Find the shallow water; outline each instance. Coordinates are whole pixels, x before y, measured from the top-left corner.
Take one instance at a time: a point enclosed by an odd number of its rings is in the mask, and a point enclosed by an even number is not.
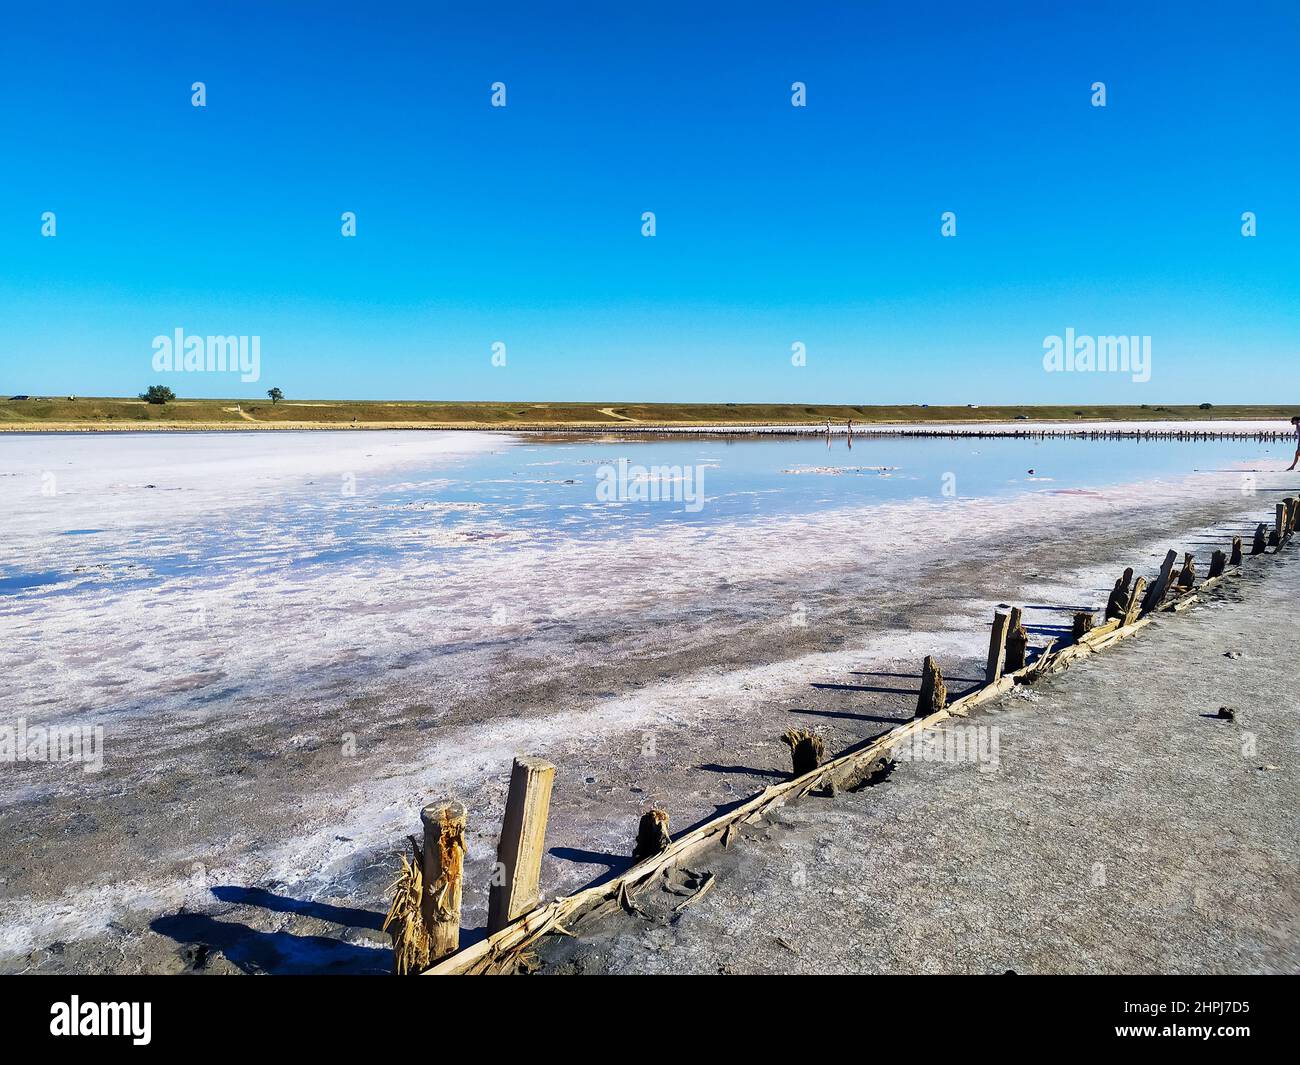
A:
[[[522,440],[516,446],[478,457],[436,495],[446,503],[486,504],[492,513],[532,527],[584,531],[673,522],[711,523],[737,518],[805,514],[822,509],[921,498],[1003,497],[1026,491],[1067,492],[1143,480],[1181,477],[1196,470],[1233,469],[1269,458],[1271,445],[1245,441],[1198,442],[908,438],[740,438],[722,439],[628,437]],[[698,510],[668,502],[626,501],[615,505],[621,512],[612,517],[596,500],[597,470],[623,460],[646,469],[659,466],[701,471],[706,504]],[[417,505],[420,491],[398,490],[384,500],[396,506]],[[481,511],[446,511],[449,525],[481,518]],[[671,479],[663,488],[671,496]]]
[[[1083,493],[1118,484],[1180,478],[1197,470],[1230,470],[1279,465],[1280,447],[1251,441],[1200,441],[834,438],[538,437],[481,436],[467,453],[418,458],[372,473],[327,470],[287,473],[273,491],[257,491],[241,461],[274,470],[284,435],[177,434],[104,435],[88,450],[85,435],[0,438],[0,473],[14,478],[11,516],[34,518],[28,535],[14,535],[0,552],[0,597],[29,599],[112,586],[126,588],[242,570],[312,571],[358,560],[377,564],[412,555],[449,562],[476,546],[571,539],[610,539],[667,526],[709,527],[755,518],[784,518],[900,500],[998,498],[1024,493]],[[200,484],[170,484],[190,461],[211,462],[210,448],[232,449],[239,453],[223,485],[220,466]],[[314,434],[325,452],[343,436],[352,447],[387,444],[407,434]],[[114,480],[115,455],[125,451],[146,462],[146,479]],[[50,497],[41,494],[37,468],[66,469],[67,488]],[[631,474],[610,498],[597,495],[602,478],[616,471],[622,459]],[[175,493],[200,496],[213,493],[196,508],[177,506]],[[88,462],[100,464],[102,476],[79,488]],[[212,515],[235,504],[239,515]]]

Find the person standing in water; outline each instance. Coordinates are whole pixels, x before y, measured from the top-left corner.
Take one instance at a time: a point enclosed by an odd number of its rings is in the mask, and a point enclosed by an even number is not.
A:
[[[1292,417],[1290,420],[1295,430],[1296,438],[1296,451],[1291,466],[1287,468],[1288,471],[1295,470],[1298,462],[1300,462],[1300,415]]]

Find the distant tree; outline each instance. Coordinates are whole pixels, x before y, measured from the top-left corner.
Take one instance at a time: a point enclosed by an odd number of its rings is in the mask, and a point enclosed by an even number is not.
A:
[[[161,385],[153,385],[148,388],[146,392],[140,394],[139,398],[147,403],[160,405],[176,399],[175,393],[168,387]]]
[[[277,387],[273,387],[267,391],[267,395],[272,401],[274,406],[279,400],[283,399],[283,391]]]
[[[1213,408],[1213,404],[1208,402],[1204,402],[1199,405],[1199,409],[1204,410],[1208,410]]]

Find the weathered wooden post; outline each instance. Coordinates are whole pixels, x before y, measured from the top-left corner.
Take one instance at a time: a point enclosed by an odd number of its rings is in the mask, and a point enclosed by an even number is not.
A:
[[[556,769],[554,765],[540,758],[524,756],[514,760],[497,856],[497,868],[489,890],[488,934],[496,933],[535,906],[539,900],[540,870],[550,801]]]
[[[1146,584],[1146,578],[1140,576],[1135,580],[1123,620],[1123,625],[1128,626],[1134,624],[1138,618],[1143,603],[1143,594]]]
[[[791,747],[792,765],[792,776],[798,777],[817,769],[821,764],[824,754],[824,743],[822,739],[811,732],[800,730],[790,730],[781,736],[781,741]]]
[[[1215,550],[1212,554],[1210,566],[1206,579],[1212,579],[1222,575],[1227,565],[1227,555],[1221,550]]]
[[[1251,555],[1257,555],[1264,552],[1267,542],[1265,534],[1266,527],[1265,523],[1260,522],[1257,526],[1252,543]]]
[[[421,903],[421,912],[430,940],[430,961],[435,962],[457,950],[459,946],[463,865],[467,816],[465,806],[453,800],[442,799],[424,807],[420,813],[424,829],[423,850],[423,873],[424,893]]]
[[[947,694],[941,671],[932,655],[925,657],[923,664],[921,687],[918,698],[916,717],[926,717],[941,710],[946,706]]]
[[[1146,613],[1158,606],[1164,599],[1168,589],[1172,569],[1177,557],[1177,551],[1170,550],[1167,554],[1159,575],[1149,588],[1142,606],[1142,612]]]
[[[996,611],[991,628],[990,642],[986,666],[985,680],[986,684],[994,684],[1001,678],[1004,666],[1006,650],[1006,642],[1009,618],[1007,614]]]
[[[641,816],[632,857],[634,862],[638,862],[661,852],[672,843],[668,830],[669,826],[669,816],[667,812],[653,807]]]
[[[1279,546],[1285,529],[1286,521],[1286,505],[1279,501],[1275,506],[1275,520],[1274,527],[1269,536],[1268,542],[1269,546]]]
[[[1116,582],[1108,601],[1104,615],[1104,620],[1123,619],[1127,610],[1129,599],[1129,585],[1133,575],[1133,568],[1126,568],[1122,576]]]
[[[1241,566],[1243,561],[1242,552],[1242,539],[1238,536],[1234,536],[1232,541],[1231,554],[1229,564],[1233,566]]]
[[[1004,666],[1005,672],[1015,672],[1025,667],[1027,654],[1028,634],[1022,622],[1022,609],[1014,606],[1011,610],[1008,630],[1006,638],[1006,652]]]
[[[1075,641],[1079,641],[1082,637],[1094,627],[1094,617],[1092,613],[1087,611],[1080,611],[1073,614],[1073,621],[1072,634]]]
[[[1182,589],[1191,589],[1194,584],[1196,576],[1194,560],[1192,553],[1185,553],[1183,565],[1178,578],[1178,587]]]

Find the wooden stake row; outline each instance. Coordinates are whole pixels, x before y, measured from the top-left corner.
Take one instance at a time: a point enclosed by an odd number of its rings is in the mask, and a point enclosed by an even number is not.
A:
[[[726,846],[737,826],[758,820],[766,811],[820,789],[844,789],[871,777],[893,747],[920,729],[928,728],[951,716],[962,716],[977,704],[1001,694],[1035,674],[1050,660],[1051,645],[1034,663],[1016,674],[1004,674],[997,684],[985,686],[928,715],[898,726],[882,737],[865,740],[809,772],[768,787],[746,801],[685,834],[616,877],[535,908],[504,929],[446,958],[427,971],[427,975],[484,974],[511,971],[511,959],[542,937],[553,932],[568,932],[566,925],[592,912],[605,912],[610,906],[637,912],[630,895],[665,871],[720,841]]]
[[[1258,431],[1186,430],[1107,430],[989,429],[979,430],[958,426],[908,429],[883,427],[878,423],[860,423],[851,434],[842,432],[837,421],[834,435],[850,435],[874,438],[982,439],[999,438],[1027,439],[1152,440],[1192,442],[1222,440],[1269,442],[1295,439],[1293,431],[1267,430]],[[769,437],[822,437],[827,436],[825,426],[774,426],[769,423],[754,422],[715,427],[706,427],[668,423],[580,423],[567,426],[564,431],[584,434],[605,433],[615,428],[621,436],[641,434],[661,434],[670,428],[676,436],[699,435],[714,439],[734,437],[753,437],[756,430]],[[511,425],[512,432],[554,432],[556,427],[537,424]],[[448,428],[477,429],[473,424],[449,425]]]
[[[1178,552],[1169,550],[1157,577],[1148,589],[1145,577],[1133,581],[1133,569],[1128,567],[1117,581],[1107,603],[1103,624],[1097,627],[1092,612],[1082,611],[1073,614],[1072,633],[1074,644],[1089,648],[1103,645],[1120,630],[1134,626],[1141,616],[1162,608],[1179,610],[1195,586],[1196,571],[1193,553],[1185,553],[1182,567],[1175,571]],[[995,611],[990,633],[990,643],[985,672],[985,685],[997,684],[1004,670],[1024,668],[1027,638],[1021,622],[1022,610],[1013,606],[1009,615]],[[1229,564],[1240,567],[1242,560],[1242,539],[1234,536],[1231,543],[1231,558],[1222,550],[1214,550],[1206,578],[1195,591],[1208,589],[1224,575]],[[1280,539],[1284,544],[1300,519],[1300,499],[1288,498],[1277,504],[1272,542]],[[928,655],[922,668],[922,689],[917,711],[918,717],[935,711],[933,678],[941,676],[937,663]],[[1179,589],[1174,602],[1166,603],[1170,592]],[[1265,526],[1261,523],[1256,534],[1257,543]]]
[[[925,656],[915,719],[825,762],[823,741],[811,732],[791,730],[780,738],[791,748],[792,776],[673,842],[667,812],[655,808],[644,813],[638,827],[632,869],[608,882],[539,906],[540,867],[555,766],[538,758],[520,757],[514,763],[498,852],[497,875],[490,888],[488,938],[458,952],[466,809],[447,799],[424,808],[424,920],[434,942],[432,974],[508,971],[509,958],[549,932],[567,931],[560,922],[615,903],[635,912],[629,891],[719,839],[726,844],[735,825],[754,821],[768,808],[825,786],[832,789],[868,779],[892,748],[919,728],[926,728],[950,716],[963,716],[974,706],[1127,637],[1148,624],[1155,610],[1183,610],[1242,563],[1242,539],[1234,536],[1230,560],[1221,549],[1214,552],[1207,578],[1196,587],[1193,555],[1186,553],[1181,570],[1175,575],[1177,552],[1170,549],[1155,580],[1150,584],[1126,570],[1110,596],[1103,624],[1098,627],[1089,611],[1075,614],[1075,643],[1059,650],[1050,642],[1030,666],[1025,663],[1028,639],[1021,608],[994,612],[983,687],[949,704],[941,669],[933,656]],[[1277,506],[1273,536],[1278,548],[1287,543],[1300,517],[1300,501],[1289,497]],[[1260,553],[1265,524],[1258,525],[1251,554]],[[1165,599],[1174,587],[1182,590],[1170,602]]]

